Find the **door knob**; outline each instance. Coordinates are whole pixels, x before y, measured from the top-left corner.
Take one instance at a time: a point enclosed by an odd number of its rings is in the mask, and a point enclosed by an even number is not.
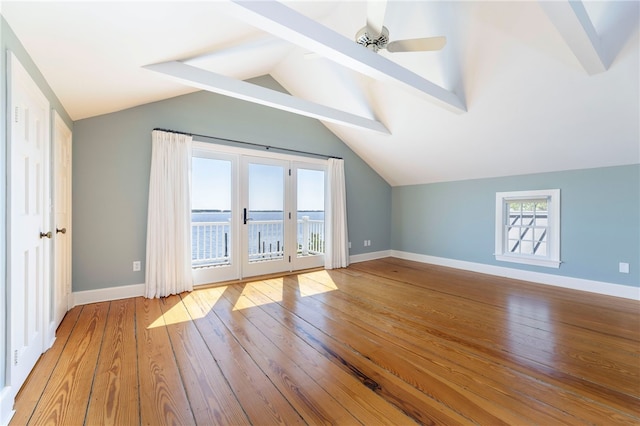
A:
[[[56,228],[56,234],[59,233],[66,234],[67,231],[66,228],[60,228],[62,229]]]
[[[40,232],[40,234],[39,234],[41,239],[46,237],[47,238],[52,238],[52,234],[51,232],[43,233],[45,232]]]

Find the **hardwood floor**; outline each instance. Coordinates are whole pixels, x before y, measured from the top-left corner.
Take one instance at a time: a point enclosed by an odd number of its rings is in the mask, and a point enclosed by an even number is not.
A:
[[[80,306],[71,310],[60,325],[54,346],[43,355],[17,397],[13,425],[44,425],[277,424],[520,424],[640,424],[640,302],[555,288],[389,258],[352,265],[343,270],[321,271],[194,291],[163,299],[138,298]]]

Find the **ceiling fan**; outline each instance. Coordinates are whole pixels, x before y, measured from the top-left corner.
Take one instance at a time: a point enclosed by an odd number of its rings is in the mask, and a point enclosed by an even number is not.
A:
[[[389,41],[389,30],[383,25],[386,10],[387,0],[369,0],[367,3],[367,16],[366,25],[356,33],[355,40],[358,44],[362,45],[375,52],[384,49],[390,52],[406,52],[429,51],[436,51],[442,49],[446,43],[446,37],[442,36],[401,40]]]

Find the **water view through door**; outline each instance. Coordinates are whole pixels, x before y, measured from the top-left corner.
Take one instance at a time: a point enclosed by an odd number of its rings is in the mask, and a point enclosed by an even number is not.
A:
[[[289,250],[287,239],[290,227],[286,225],[290,219],[288,213],[285,218],[285,201],[289,182],[288,175],[289,171],[288,162],[275,159],[266,159],[247,157],[243,158],[243,183],[247,186],[242,196],[243,232],[243,262],[242,269],[244,277],[285,271],[290,269]]]
[[[302,163],[284,159],[235,155],[195,149],[192,165],[192,259],[194,284],[202,284],[319,266],[324,263],[324,193],[325,165],[321,163]]]

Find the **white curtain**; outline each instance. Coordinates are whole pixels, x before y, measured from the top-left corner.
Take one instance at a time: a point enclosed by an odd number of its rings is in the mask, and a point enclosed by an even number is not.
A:
[[[193,286],[191,268],[191,166],[192,136],[155,130],[152,133],[152,155],[149,190],[147,234],[145,295],[147,298],[162,297],[192,290]]]
[[[330,269],[346,267],[349,265],[348,239],[347,222],[346,197],[346,190],[344,174],[344,161],[341,159],[328,159],[328,166],[327,216],[330,220],[326,223],[327,228],[325,235],[326,244],[325,247],[325,268]]]

